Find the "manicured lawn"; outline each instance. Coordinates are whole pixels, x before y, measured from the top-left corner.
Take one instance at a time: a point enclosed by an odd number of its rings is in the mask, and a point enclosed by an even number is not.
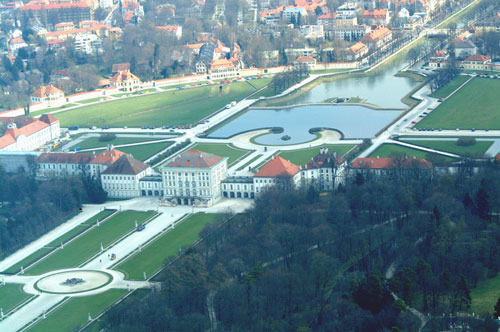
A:
[[[126,126],[134,127],[147,126],[178,125],[189,125],[197,122],[231,102],[241,100],[256,90],[246,82],[235,82],[223,85],[222,91],[218,85],[205,86],[194,89],[184,89],[118,100],[85,106],[66,112],[57,113],[57,117],[60,121],[62,128],[73,125],[90,126],[102,126],[106,125],[115,127]]]
[[[88,322],[88,314],[90,313],[91,317],[94,318],[126,294],[127,290],[117,289],[112,289],[96,295],[84,297],[74,297],[48,315],[46,319],[41,320],[27,331],[34,332],[77,331]]]
[[[342,156],[347,153],[350,149],[354,147],[354,145],[323,145],[317,147],[298,150],[284,151],[280,152],[280,156],[285,159],[290,161],[298,165],[304,165],[320,152],[320,148],[328,148],[328,152],[332,153],[336,152],[338,156]]]
[[[91,149],[96,148],[105,147],[109,144],[113,144],[114,146],[142,142],[146,142],[159,140],[161,138],[152,138],[154,137],[144,135],[144,137],[116,137],[115,139],[108,141],[99,141],[99,137],[91,137],[77,144],[82,150],[87,149]]]
[[[442,151],[456,154],[460,155],[481,156],[489,149],[494,142],[492,141],[476,141],[475,145],[467,146],[459,146],[456,141],[446,141],[440,140],[436,141],[428,140],[430,141],[416,140],[405,140],[403,141],[412,144],[430,148]]]
[[[500,113],[497,106],[500,102],[500,80],[496,80],[484,78],[475,78],[456,93],[445,101],[415,126],[419,128],[468,129],[474,128],[479,129],[500,129]]]
[[[368,157],[372,158],[376,158],[377,156],[383,158],[387,158],[394,157],[400,155],[406,156],[409,158],[413,158],[413,157],[426,159],[429,153],[425,151],[418,150],[407,147],[394,144],[384,144],[377,149]],[[443,156],[445,161],[451,161],[455,159],[446,157]]]
[[[80,101],[79,101],[76,103],[83,104],[87,104],[103,100],[109,99],[109,97],[107,96],[100,96],[102,97],[98,97],[84,100]]]
[[[19,284],[7,284],[0,287],[0,308],[2,308],[4,313],[8,312],[15,307],[28,298],[33,296],[23,292],[22,289],[23,285]]]
[[[488,313],[493,313],[494,311],[493,307],[494,307],[497,301],[500,296],[500,274],[497,274],[497,276],[493,278],[480,282],[477,287],[471,290],[471,294],[472,302],[471,307],[469,311],[477,314]]]
[[[67,104],[59,107],[49,108],[37,111],[31,112],[30,112],[29,116],[37,116],[42,114],[60,110],[71,107],[76,106],[78,105],[76,104]]]
[[[253,162],[262,156],[262,154],[258,154],[249,161],[237,169],[237,171],[239,171],[245,169]]]
[[[26,271],[26,274],[33,275],[39,275],[51,271],[60,269],[76,267],[80,265],[95,254],[100,251],[100,244],[106,247],[127,233],[134,229],[136,219],[138,224],[143,222],[154,215],[156,212],[148,211],[125,211],[117,214],[68,244],[63,249],[59,249],[55,252]]]
[[[199,238],[199,234],[207,224],[215,221],[222,220],[225,216],[221,214],[207,214],[202,213],[189,216],[186,220],[175,226],[175,228],[162,235],[139,253],[126,260],[125,262],[117,266],[116,269],[127,274],[127,279],[138,280],[143,280],[143,272],[146,272],[147,277],[151,276],[161,268],[168,257],[176,255],[180,248],[191,245]]]
[[[239,149],[231,146],[227,144],[211,143],[199,143],[192,146],[190,150],[198,150],[209,153],[228,158],[228,165],[230,165],[251,151]]]
[[[16,264],[3,271],[3,273],[12,274],[19,272],[21,267],[25,268],[48,253],[52,251],[62,243],[66,243],[66,242],[84,231],[90,226],[94,224],[97,220],[101,220],[110,215],[116,210],[107,209],[99,212],[84,223],[67,232],[50,243],[44,247],[36,251],[22,260]]]
[[[313,74],[318,74],[335,73],[342,72],[350,70],[353,70],[351,69],[325,69],[321,70],[314,70],[310,72]]]
[[[121,97],[127,95],[139,95],[147,93],[149,93],[157,91],[155,88],[150,88],[152,89],[146,89],[138,91],[132,92],[123,93],[111,95],[114,97]]]
[[[132,154],[134,158],[143,161],[145,160],[173,144],[173,142],[161,142],[159,143],[154,143],[135,146],[122,147],[118,148],[121,151],[130,154]]]
[[[437,98],[445,98],[447,97],[460,86],[464,83],[470,78],[469,76],[459,75],[452,80],[447,84],[436,91],[432,94],[431,95],[432,97]]]

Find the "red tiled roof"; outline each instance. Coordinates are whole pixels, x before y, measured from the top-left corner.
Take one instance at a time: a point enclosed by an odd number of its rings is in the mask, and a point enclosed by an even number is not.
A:
[[[156,29],[162,31],[164,31],[172,33],[176,33],[179,28],[179,26],[174,26],[169,25],[165,26],[156,26]]]
[[[351,163],[351,167],[359,169],[391,169],[399,167],[406,168],[411,168],[428,169],[432,168],[432,163],[424,159],[418,158],[407,158],[402,160],[393,158],[358,158]]]
[[[139,78],[135,75],[133,74],[128,70],[124,70],[117,72],[110,80],[110,82],[119,83],[126,81],[133,80],[137,80],[138,82]]]
[[[37,161],[39,163],[74,164],[105,164],[109,166],[119,159],[123,155],[126,153],[118,150],[114,149],[111,151],[105,151],[97,154],[87,153],[43,153],[38,156]]]
[[[298,56],[300,57],[296,58],[295,62],[313,62],[316,60],[311,56]]]
[[[42,9],[42,8],[47,10],[62,9],[85,8],[90,8],[86,2],[84,1],[79,2],[61,3],[42,3],[35,1],[31,1],[28,3],[20,7],[20,10],[25,11],[38,11]]]
[[[484,62],[491,60],[491,58],[487,56],[478,54],[475,54],[465,59],[465,61],[469,61]]]
[[[120,71],[129,70],[130,70],[130,63],[128,62],[124,63],[122,63],[114,64],[112,66],[112,72],[115,73]]]
[[[43,86],[37,89],[31,96],[33,96],[41,98],[45,97],[50,94],[61,93],[59,94],[63,94],[65,93],[61,90],[57,88],[52,85],[46,85],[48,86]]]
[[[365,10],[363,14],[363,18],[368,18],[383,19],[387,17],[387,10],[385,9],[375,9],[373,10]]]
[[[206,168],[211,167],[215,165],[224,159],[223,157],[197,150],[190,150],[183,153],[170,162],[164,167],[189,167]]]
[[[262,167],[253,177],[292,177],[297,174],[300,170],[299,166],[296,165],[286,160],[279,156],[276,156]]]
[[[133,174],[134,175],[138,174],[149,167],[149,165],[135,159],[129,155],[122,155],[120,158],[104,171],[103,174],[124,174],[129,175]]]
[[[53,115],[48,113],[44,113],[39,119],[39,120],[48,124],[50,124],[58,122],[59,120],[56,119]]]

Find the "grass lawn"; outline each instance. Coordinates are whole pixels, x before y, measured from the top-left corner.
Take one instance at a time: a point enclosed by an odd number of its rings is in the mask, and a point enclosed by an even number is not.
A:
[[[493,308],[497,301],[500,296],[500,273],[496,277],[480,282],[477,287],[471,290],[471,294],[472,302],[471,307],[469,311],[477,314],[488,313],[493,313]]]
[[[30,112],[29,116],[37,116],[42,114],[60,110],[79,105],[77,104],[70,103],[59,107],[49,108],[37,111],[31,112]]]
[[[126,126],[135,127],[145,126],[184,125],[194,124],[231,102],[243,99],[256,90],[246,82],[235,82],[223,85],[223,89],[219,92],[219,85],[204,86],[194,89],[184,89],[112,101],[80,107],[71,111],[58,113],[57,117],[60,121],[62,128],[73,125],[88,126],[102,126],[106,125],[116,127]]]
[[[336,152],[338,156],[344,156],[348,151],[354,147],[354,145],[323,145],[317,147],[298,150],[284,151],[280,152],[279,156],[294,163],[298,165],[304,165],[315,156],[318,154],[321,148],[328,148],[329,153]]]
[[[383,144],[372,153],[369,157],[372,158],[376,158],[377,156],[383,158],[389,158],[399,154],[405,155],[409,158],[413,158],[413,157],[426,159],[429,153],[425,151],[418,150],[403,146],[394,144]],[[456,159],[448,157],[443,157],[445,161],[452,161]]]
[[[123,263],[118,266],[114,269],[124,272],[128,279],[137,280],[143,280],[143,271],[149,277],[160,269],[168,257],[176,255],[180,248],[191,245],[199,238],[199,234],[208,223],[224,219],[224,215],[220,214],[207,214],[201,213],[192,215],[169,231],[154,241],[140,252],[128,259]]]
[[[447,97],[461,85],[467,81],[470,77],[469,76],[459,75],[453,79],[447,84],[431,94],[431,97],[438,98],[445,98]]]
[[[258,154],[249,161],[237,169],[237,171],[239,171],[247,168],[248,166],[249,165],[256,160],[262,156],[262,154]]]
[[[33,296],[22,291],[23,284],[7,284],[0,287],[0,308],[2,308],[4,313],[8,312],[24,301],[28,298]]]
[[[49,313],[46,319],[41,320],[27,331],[34,332],[77,331],[81,327],[88,322],[88,314],[90,313],[91,317],[94,318],[126,294],[127,290],[117,289],[112,289],[96,295],[84,297],[74,297],[62,305],[53,312]]]
[[[139,95],[147,93],[149,93],[157,91],[155,88],[149,88],[151,89],[146,89],[138,91],[133,92],[129,92],[117,94],[111,95],[114,97],[121,97],[127,95]]]
[[[480,129],[500,129],[500,114],[497,106],[500,102],[500,80],[495,80],[483,78],[474,78],[466,85],[456,93],[445,101],[416,125],[417,128],[469,129],[473,128]]]
[[[150,136],[144,135],[144,137],[116,137],[115,139],[108,141],[99,141],[99,137],[91,137],[81,142],[76,146],[80,147],[83,151],[83,149],[91,149],[96,148],[105,147],[109,144],[118,145],[128,144],[142,142],[146,142],[158,140],[162,138],[154,138]]]
[[[103,100],[109,99],[111,97],[107,96],[100,96],[102,97],[98,97],[84,100],[76,102],[79,104],[87,104]]]
[[[215,143],[198,143],[189,149],[192,150],[199,150],[205,152],[210,153],[228,158],[228,166],[229,166],[250,152],[249,150],[244,150],[233,147],[227,144]]]
[[[315,70],[309,72],[312,74],[318,74],[335,73],[342,72],[354,69],[355,68],[351,68],[347,69],[331,69]]]
[[[467,146],[461,146],[457,145],[456,141],[446,141],[440,140],[436,141],[428,140],[430,141],[416,140],[405,140],[403,141],[412,144],[430,148],[442,151],[456,154],[460,155],[481,156],[489,149],[494,142],[492,141],[476,141],[475,145]]]
[[[127,153],[132,154],[134,158],[143,161],[145,160],[173,144],[173,142],[161,142],[159,143],[154,143],[135,146],[131,146],[118,148],[120,151]]]
[[[36,264],[27,270],[25,274],[34,275],[39,275],[51,271],[60,269],[76,267],[80,265],[99,251],[101,242],[105,248],[106,247],[127,233],[134,229],[136,219],[138,224],[143,222],[155,214],[155,212],[149,211],[125,211],[117,214],[107,220],[70,243]]]
[[[109,210],[104,210],[98,213],[89,219],[83,224],[78,226],[59,237],[47,245],[28,256],[16,264],[3,271],[3,273],[12,274],[19,272],[21,267],[27,268],[26,267],[50,252],[54,250],[54,248],[60,246],[61,242],[66,244],[66,242],[87,229],[89,226],[94,224],[98,219],[100,220],[112,214],[115,210],[107,209]]]

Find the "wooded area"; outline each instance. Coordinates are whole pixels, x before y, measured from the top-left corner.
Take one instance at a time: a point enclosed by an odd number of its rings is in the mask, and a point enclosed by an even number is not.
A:
[[[286,193],[274,191],[261,195],[248,213],[238,216],[215,231],[217,225],[211,224],[203,232],[205,239],[198,247],[188,249],[157,278],[163,283],[160,291],[154,292],[132,305],[113,309],[108,313],[105,324],[108,331],[387,331],[416,331],[421,322],[407,309],[407,305],[437,316],[468,310],[473,300],[469,291],[483,280],[495,276],[500,269],[500,224],[496,213],[500,205],[500,168],[492,166],[473,177],[462,172],[455,176],[418,176],[365,179],[361,176],[328,196],[321,196],[313,190]],[[495,331],[499,327],[492,319],[493,305],[478,323],[484,331]]]
[[[0,166],[0,217],[0,258],[8,255],[21,248],[28,243],[37,239],[42,235],[56,227],[78,213],[83,203],[101,203],[106,200],[106,194],[98,183],[89,177],[72,177],[61,179],[54,179],[47,181],[37,181],[31,173],[22,173],[14,175],[7,174]]]

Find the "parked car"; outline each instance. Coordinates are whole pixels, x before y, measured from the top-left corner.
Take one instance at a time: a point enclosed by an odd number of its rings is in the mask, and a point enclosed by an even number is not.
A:
[[[77,125],[73,126],[68,127],[68,130],[78,130],[79,128],[79,126]]]

